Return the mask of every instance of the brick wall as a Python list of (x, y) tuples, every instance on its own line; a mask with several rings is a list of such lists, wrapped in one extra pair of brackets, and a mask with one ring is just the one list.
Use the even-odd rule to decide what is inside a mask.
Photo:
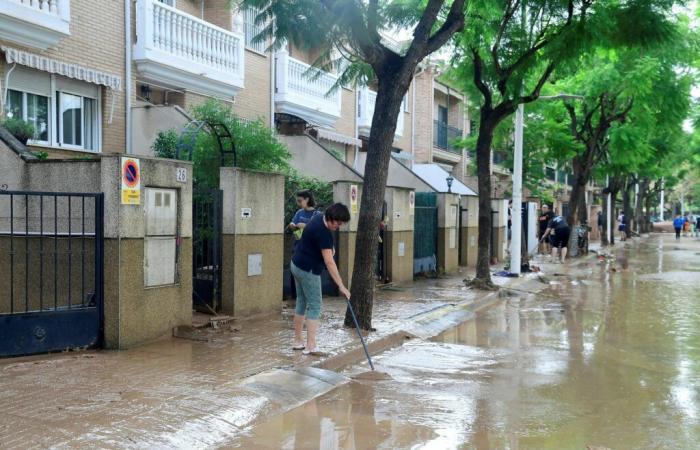
[[(124, 55), (124, 11), (123, 2), (111, 1), (100, 2), (100, 14), (95, 14), (95, 0), (71, 0), (70, 36), (65, 37), (55, 46), (43, 51), (27, 48), (23, 50), (68, 63), (77, 64), (121, 76), (123, 90), (126, 85)], [(101, 107), (102, 111), (102, 153), (119, 153), (125, 151), (125, 97), (124, 90), (115, 92), (114, 107), (112, 124), (108, 123), (112, 102), (112, 98), (109, 88), (102, 87)], [(0, 40), (0, 45), (18, 48), (23, 48), (15, 43)], [(4, 77), (7, 66), (3, 58), (0, 67), (0, 76)], [(64, 152), (69, 155), (75, 155), (76, 152)]]
[[(231, 31), (233, 14), (229, 0), (207, 0), (204, 5), (204, 20), (217, 26)], [(184, 3), (189, 2), (189, 0), (185, 0), (177, 3)], [(196, 17), (200, 17), (199, 13)]]
[(235, 98), (234, 110), (239, 116), (253, 120), (258, 118), (262, 118), (267, 126), (270, 124), (270, 96), (271, 88), (270, 65), (271, 63), (269, 55), (263, 55), (246, 49), (245, 56), (245, 87)]
[(413, 114), (416, 114), (415, 127), (415, 138), (414, 159), (416, 163), (427, 163), (432, 161), (433, 125), (433, 73), (429, 70), (425, 70), (415, 77), (416, 100)]
[[(176, 0), (175, 5), (176, 8), (186, 13), (201, 19), (202, 15), (201, 5), (200, 1), (186, 0)], [(209, 3), (214, 3), (220, 0), (207, 0), (207, 4), (205, 4), (206, 9), (209, 7)]]

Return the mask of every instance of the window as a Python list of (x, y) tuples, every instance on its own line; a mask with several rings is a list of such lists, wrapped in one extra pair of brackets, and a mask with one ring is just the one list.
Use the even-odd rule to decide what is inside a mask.
[(172, 7), (175, 7), (175, 0), (159, 0), (160, 2)]
[(6, 117), (17, 117), (33, 125), (35, 130), (34, 139), (29, 143), (79, 150), (99, 151), (101, 138), (100, 117), (100, 88), (96, 85), (17, 66), (9, 78), (6, 102)]
[(58, 136), (57, 144), (63, 147), (90, 150), (97, 150), (99, 147), (99, 143), (97, 130), (98, 126), (97, 103), (95, 99), (90, 98), (59, 91), (56, 93)]
[(248, 8), (243, 11), (245, 42), (246, 47), (250, 48), (258, 52), (264, 53), (266, 50), (266, 45), (265, 41), (257, 42), (252, 42), (255, 38), (264, 28), (255, 24), (256, 17), (260, 13), (259, 10), (252, 8)]
[(35, 132), (33, 140), (37, 143), (48, 143), (49, 130), (48, 119), (48, 98), (44, 96), (16, 90), (8, 89), (8, 97), (7, 118), (17, 118), (25, 121), (31, 124), (34, 128)]

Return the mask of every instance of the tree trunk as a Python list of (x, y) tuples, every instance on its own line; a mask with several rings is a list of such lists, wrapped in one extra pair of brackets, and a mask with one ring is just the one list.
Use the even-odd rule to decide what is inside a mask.
[(626, 222), (626, 233), (628, 237), (631, 236), (632, 225), (631, 221), (633, 213), (632, 208), (630, 191), (634, 185), (628, 180), (625, 184), (623, 191), (623, 212), (625, 216)]
[(639, 187), (635, 211), (635, 220), (638, 230), (640, 234), (645, 232), (646, 226), (646, 221), (644, 215), (644, 205), (648, 192), (649, 181), (646, 177), (639, 182)]
[(490, 168), (491, 162), (491, 146), (496, 125), (491, 119), (492, 111), (486, 110), (482, 107), (480, 117), (479, 130), (476, 148), (478, 187), (478, 248), (475, 287), (492, 288), (493, 286), (490, 275), (492, 219), (491, 196), (492, 189)]
[[(375, 272), (378, 240), (378, 233), (392, 148), (398, 115), (403, 97), (408, 88), (410, 77), (402, 77), (408, 80), (394, 79), (382, 82), (380, 78), (368, 147), (359, 215), (351, 289), (352, 305), (356, 313), (360, 328), (367, 330), (371, 329)], [(347, 309), (344, 324), (354, 327), (351, 313)]]
[(587, 220), (586, 199), (586, 186), (590, 180), (590, 169), (585, 162), (588, 158), (588, 151), (579, 157), (575, 157), (573, 163), (573, 170), (574, 182), (571, 193), (569, 203), (570, 207), (567, 221), (572, 228), (583, 219)]
[(605, 246), (610, 244), (609, 239), (607, 235), (607, 213), (608, 197), (604, 189), (603, 194), (602, 210), (603, 222), (603, 226), (601, 232), (601, 245)]

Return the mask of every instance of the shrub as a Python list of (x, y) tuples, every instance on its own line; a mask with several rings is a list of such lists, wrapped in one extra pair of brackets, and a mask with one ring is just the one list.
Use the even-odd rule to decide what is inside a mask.
[(178, 139), (178, 132), (174, 129), (170, 129), (165, 131), (160, 131), (151, 147), (154, 152), (154, 155), (161, 158), (165, 158), (174, 159), (176, 156), (176, 150)]
[(23, 144), (26, 145), (29, 139), (33, 138), (35, 134), (35, 129), (33, 125), (21, 119), (17, 118), (8, 118), (2, 123), (3, 127)]

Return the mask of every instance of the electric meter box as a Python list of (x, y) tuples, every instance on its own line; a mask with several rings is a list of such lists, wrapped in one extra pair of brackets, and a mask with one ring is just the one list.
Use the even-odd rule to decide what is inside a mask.
[(175, 236), (177, 227), (177, 195), (176, 190), (172, 189), (146, 188), (146, 203), (145, 207), (146, 219), (146, 236)]
[(176, 263), (177, 201), (177, 191), (173, 189), (145, 188), (145, 228), (144, 255), (144, 284), (148, 287), (174, 284), (176, 280)]

